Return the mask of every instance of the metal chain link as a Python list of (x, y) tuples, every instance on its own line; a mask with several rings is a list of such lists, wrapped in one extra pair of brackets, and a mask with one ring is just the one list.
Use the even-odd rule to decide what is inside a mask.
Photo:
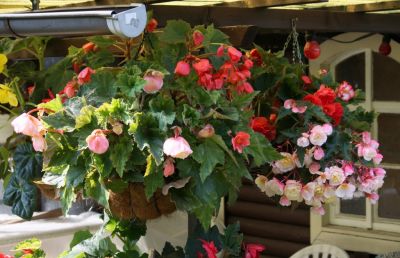
[(299, 19), (295, 18), (291, 20), (292, 30), (289, 35), (284, 45), (283, 52), (284, 53), (285, 53), (291, 40), (292, 40), (292, 62), (301, 64), (302, 67), (303, 65), (302, 58), (301, 54), (300, 47), (298, 40), (298, 37), (299, 35), (296, 29), (297, 21)]

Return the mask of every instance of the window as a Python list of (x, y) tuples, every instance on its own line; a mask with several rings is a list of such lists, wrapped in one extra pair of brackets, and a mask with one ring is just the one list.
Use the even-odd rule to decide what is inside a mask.
[[(376, 36), (351, 44), (341, 44), (328, 41), (321, 45), (322, 52), (326, 51), (326, 58), (310, 65), (311, 70), (314, 74), (321, 68), (327, 68), (333, 73), (337, 81), (346, 80), (354, 86), (365, 91), (366, 100), (363, 106), (368, 110), (373, 110), (380, 114), (379, 118), (374, 122), (371, 133), (381, 144), (380, 150), (384, 156), (383, 165), (387, 172), (384, 186), (380, 191), (380, 199), (376, 205), (372, 205), (369, 201), (364, 198), (341, 201), (329, 206), (327, 214), (321, 218), (311, 215), (311, 239), (312, 243), (330, 242), (350, 251), (362, 251), (374, 253), (384, 253), (400, 249), (400, 195), (400, 75), (400, 54), (389, 57), (383, 56), (375, 52), (371, 48), (377, 49), (381, 40), (381, 36)], [(356, 33), (348, 33), (342, 36), (349, 38), (357, 37)], [(398, 44), (392, 44), (393, 49), (400, 48)]]

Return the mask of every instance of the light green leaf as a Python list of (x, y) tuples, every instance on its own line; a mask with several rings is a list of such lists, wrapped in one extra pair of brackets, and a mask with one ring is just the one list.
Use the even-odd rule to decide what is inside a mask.
[(80, 114), (75, 118), (75, 128), (78, 129), (88, 124), (92, 121), (92, 115), (94, 114), (95, 108), (92, 106), (85, 106), (80, 110)]
[(38, 108), (41, 108), (48, 109), (54, 112), (58, 112), (62, 110), (63, 108), (62, 100), (61, 99), (60, 95), (57, 94), (55, 98), (50, 101), (46, 103), (42, 103), (38, 105)]

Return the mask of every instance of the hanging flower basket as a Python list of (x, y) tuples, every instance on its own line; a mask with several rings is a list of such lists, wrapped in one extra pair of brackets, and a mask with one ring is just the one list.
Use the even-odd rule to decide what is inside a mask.
[(163, 215), (168, 215), (176, 210), (176, 206), (171, 200), (171, 195), (162, 195), (161, 190), (157, 190), (152, 197), (148, 200), (145, 194), (145, 186), (141, 183), (130, 183), (127, 189), (120, 193), (110, 191), (109, 201), (110, 209), (113, 215), (121, 219), (128, 220), (136, 218), (143, 220), (155, 219)]

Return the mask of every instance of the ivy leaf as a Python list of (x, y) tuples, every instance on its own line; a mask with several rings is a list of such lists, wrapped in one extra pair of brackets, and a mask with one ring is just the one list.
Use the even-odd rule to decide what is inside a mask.
[(201, 164), (200, 169), (200, 177), (203, 182), (213, 171), (217, 164), (224, 164), (225, 160), (225, 156), (223, 150), (213, 141), (209, 139), (206, 139), (203, 144), (195, 147), (193, 153), (193, 157), (197, 162)]
[(37, 188), (31, 183), (21, 178), (17, 173), (13, 173), (10, 180), (4, 193), (3, 200), (4, 204), (9, 205), (7, 206), (12, 206), (12, 213), (26, 220), (30, 220), (32, 216), (34, 211), (37, 207)]
[(167, 130), (167, 126), (173, 124), (173, 123), (175, 119), (175, 115), (174, 108), (175, 108), (174, 101), (169, 97), (159, 94), (157, 97), (152, 99), (149, 103), (150, 111), (151, 109), (153, 115), (159, 122), (159, 128), (164, 131)]
[(264, 135), (261, 134), (256, 132), (251, 132), (250, 145), (244, 148), (244, 153), (249, 154), (254, 158), (254, 162), (256, 166), (260, 166), (266, 163), (268, 163), (277, 160), (281, 158), (280, 154), (277, 152), (267, 140)]
[(241, 247), (243, 239), (243, 234), (239, 233), (240, 229), (240, 225), (237, 221), (237, 223), (228, 225), (225, 230), (223, 235), (221, 237), (221, 241), (223, 249), (227, 251), (230, 254), (235, 256), (239, 256), (241, 251)]
[(117, 144), (111, 146), (111, 151), (110, 149), (111, 154), (110, 157), (113, 164), (119, 176), (122, 178), (125, 171), (125, 167), (127, 162), (129, 158), (130, 153), (133, 151), (133, 146), (129, 139), (125, 137), (123, 139), (119, 140)]
[(117, 80), (115, 84), (116, 87), (120, 89), (121, 93), (122, 93), (130, 97), (135, 97), (136, 93), (138, 93), (142, 92), (143, 88), (146, 83), (142, 76), (142, 72), (140, 68), (136, 65), (132, 65), (134, 66), (126, 66), (126, 69), (117, 76)]
[(149, 114), (143, 113), (135, 113), (134, 118), (135, 122), (130, 125), (129, 132), (133, 135), (139, 149), (143, 151), (145, 147), (148, 149), (156, 161), (157, 165), (161, 164), (163, 156), (163, 144), (165, 136), (163, 132), (159, 128), (159, 123), (154, 117)]
[(92, 106), (84, 106), (80, 111), (80, 112), (75, 118), (75, 128), (78, 129), (92, 122), (92, 115), (94, 114), (95, 108)]
[(70, 249), (71, 249), (78, 244), (83, 241), (92, 237), (93, 235), (90, 231), (86, 230), (82, 230), (75, 232), (73, 238), (70, 243)]
[(164, 185), (163, 173), (161, 169), (161, 167), (157, 167), (157, 166), (154, 159), (150, 154), (147, 159), (146, 173), (145, 174), (144, 179), (145, 193), (147, 198), (150, 199), (153, 195), (156, 190)]
[(75, 119), (67, 114), (66, 115), (64, 111), (62, 111), (46, 116), (42, 117), (42, 120), (51, 127), (56, 129), (63, 130), (68, 132), (72, 132), (75, 128)]
[(111, 72), (105, 71), (97, 71), (96, 73), (91, 75), (91, 81), (80, 88), (79, 93), (78, 91), (78, 96), (84, 96), (89, 104), (94, 106), (98, 106), (105, 102), (110, 101), (114, 96), (117, 90), (113, 86), (115, 81), (114, 76)]
[(13, 158), (15, 165), (15, 172), (19, 177), (24, 179), (28, 181), (41, 177), (42, 173), (41, 174), (42, 168), (42, 155), (39, 153), (34, 151), (32, 144), (28, 143), (23, 143), (18, 145), (14, 153)]
[(191, 27), (190, 24), (184, 21), (180, 20), (169, 20), (171, 21), (167, 21), (167, 24), (164, 29), (163, 33), (159, 37), (161, 41), (172, 44), (183, 43), (185, 43), (187, 34), (191, 31)]

